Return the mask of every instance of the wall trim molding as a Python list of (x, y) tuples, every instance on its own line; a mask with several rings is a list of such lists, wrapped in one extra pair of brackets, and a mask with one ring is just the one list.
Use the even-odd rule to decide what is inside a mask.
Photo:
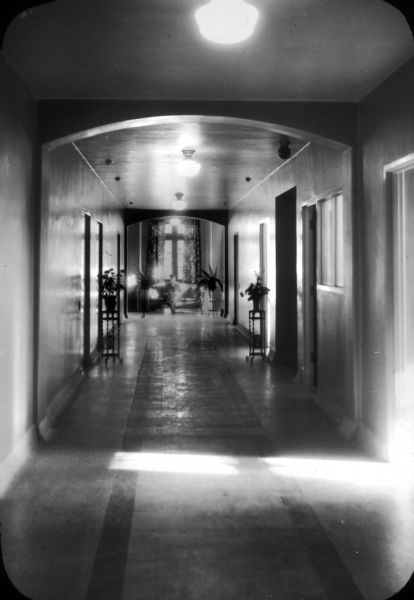
[(324, 393), (319, 390), (315, 390), (314, 402), (337, 424), (340, 435), (344, 438), (355, 443), (360, 449), (368, 454), (373, 459), (384, 461), (388, 461), (389, 457), (386, 443), (377, 436), (362, 423), (358, 423), (346, 415), (341, 407), (335, 403)]
[(25, 433), (12, 450), (0, 464), (0, 498), (3, 497), (13, 481), (34, 451), (37, 445), (36, 434), (33, 426), (31, 426)]
[(50, 441), (53, 438), (57, 431), (55, 427), (56, 422), (59, 417), (73, 400), (80, 385), (84, 378), (85, 370), (80, 367), (70, 376), (66, 380), (57, 393), (50, 402), (47, 408), (46, 415), (39, 424), (39, 430), (42, 437), (46, 442)]
[[(64, 383), (58, 392), (53, 398), (49, 404), (46, 415), (38, 426), (38, 429), (42, 439), (46, 442), (51, 441), (58, 431), (55, 426), (56, 422), (59, 417), (74, 399), (81, 384), (84, 380), (85, 374), (85, 370), (79, 367)], [(14, 447), (10, 453), (0, 463), (0, 498), (6, 493), (13, 481), (39, 446), (39, 442), (35, 426), (31, 425)], [(99, 352), (95, 349), (91, 354), (91, 366), (98, 362), (100, 358)]]
[(378, 460), (387, 462), (390, 461), (390, 457), (386, 442), (382, 440), (370, 430), (363, 424), (360, 424), (357, 431), (355, 436), (356, 440), (360, 447), (367, 451), (367, 452)]

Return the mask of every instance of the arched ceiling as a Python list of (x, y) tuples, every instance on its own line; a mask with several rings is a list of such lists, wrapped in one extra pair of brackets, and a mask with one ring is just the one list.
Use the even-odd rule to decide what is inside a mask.
[[(194, 210), (211, 209), (226, 209), (237, 202), (284, 162), (278, 155), (279, 142), (286, 137), (270, 124), (241, 119), (195, 116), (177, 116), (144, 119), (134, 127), (130, 124), (113, 130), (86, 137), (74, 142), (76, 147), (111, 192), (125, 208), (156, 209), (166, 209), (170, 207), (176, 192), (182, 192), (189, 208)], [(191, 145), (196, 151), (194, 157), (201, 165), (200, 173), (196, 177), (187, 178), (179, 174), (177, 166), (183, 158), (181, 147)], [(300, 151), (307, 141), (289, 134), (290, 148), (292, 155)]]

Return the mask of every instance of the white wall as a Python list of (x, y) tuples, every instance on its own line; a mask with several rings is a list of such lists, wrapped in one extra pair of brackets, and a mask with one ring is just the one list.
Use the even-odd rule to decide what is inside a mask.
[[(34, 185), (35, 111), (34, 101), (30, 93), (21, 83), (0, 56), (0, 220), (1, 224), (0, 247), (0, 271), (1, 275), (0, 306), (0, 491), (4, 488), (14, 467), (22, 457), (11, 457), (12, 450), (25, 444), (26, 435), (30, 428), (32, 416), (33, 354), (33, 325), (34, 241), (35, 203)], [(1, 465), (7, 458), (7, 467)]]
[[(229, 235), (230, 319), (233, 319), (233, 235), (239, 233), (239, 273), (240, 289), (244, 290), (259, 271), (259, 230), (261, 222), (267, 222), (268, 234), (268, 275), (267, 284), (271, 291), (267, 306), (271, 349), (275, 348), (276, 315), (275, 278), (276, 265), (275, 248), (275, 197), (296, 186), (297, 194), (297, 260), (298, 294), (297, 300), (298, 316), (298, 375), (304, 374), (303, 342), (302, 235), (301, 205), (314, 202), (316, 198), (339, 186), (343, 190), (345, 205), (345, 250), (347, 258), (345, 272), (345, 286), (343, 294), (334, 294), (318, 288), (319, 326), (318, 336), (319, 356), (319, 391), (345, 415), (352, 419), (357, 415), (354, 400), (353, 302), (351, 180), (351, 150), (339, 150), (312, 143), (301, 154), (287, 162), (273, 175), (249, 194), (244, 200), (232, 207), (230, 212)], [(250, 305), (244, 297), (239, 300), (239, 323), (248, 328), (248, 312)]]
[(217, 277), (224, 283), (224, 226), (218, 224), (211, 221), (200, 220), (200, 236), (201, 258), (201, 268), (208, 271), (209, 266), (217, 273)]
[(117, 206), (107, 190), (84, 161), (73, 145), (65, 145), (50, 151), (45, 150), (43, 164), (40, 275), (39, 391), (39, 420), (49, 417), (57, 408), (52, 405), (59, 391), (81, 370), (82, 354), (82, 313), (83, 243), (84, 209), (91, 214), (91, 351), (97, 344), (98, 238), (98, 220), (103, 224), (103, 270), (117, 266), (117, 233), (121, 234), (121, 268), (123, 268), (123, 220), (121, 216), (121, 208)]
[(361, 254), (359, 263), (361, 287), (360, 294), (361, 318), (361, 374), (362, 420), (367, 429), (384, 445), (388, 445), (394, 410), (394, 391), (395, 365), (392, 346), (393, 334), (392, 303), (388, 292), (392, 274), (388, 262), (390, 247), (390, 241), (388, 233), (390, 210), (384, 178), (384, 166), (414, 153), (414, 60), (411, 60), (360, 103), (358, 112), (359, 132), (359, 188), (357, 224), (359, 232)]

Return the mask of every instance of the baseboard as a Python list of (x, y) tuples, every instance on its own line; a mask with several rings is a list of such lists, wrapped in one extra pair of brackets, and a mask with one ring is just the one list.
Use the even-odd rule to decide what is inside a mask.
[(362, 423), (357, 423), (347, 416), (344, 412), (342, 408), (335, 403), (324, 393), (317, 390), (314, 399), (317, 405), (337, 424), (339, 433), (346, 439), (352, 441), (365, 453), (369, 456), (378, 460), (387, 461), (389, 458), (386, 443), (377, 436)]
[(355, 434), (357, 427), (354, 421), (347, 416), (345, 414), (341, 407), (330, 399), (328, 395), (317, 389), (315, 391), (314, 400), (317, 405), (327, 414), (330, 419), (336, 423), (339, 431), (343, 437), (350, 438)]
[[(74, 398), (80, 385), (84, 378), (85, 373), (84, 369), (78, 368), (65, 382), (49, 404), (44, 418), (39, 424), (38, 429), (40, 434), (44, 441), (50, 441), (55, 435), (57, 431), (55, 426), (57, 420)], [(31, 426), (21, 439), (15, 446), (10, 453), (0, 464), (0, 497), (6, 492), (15, 477), (35, 450), (38, 442), (34, 426)], [(95, 350), (91, 356), (91, 362), (95, 363), (99, 358), (99, 353)]]
[(364, 425), (362, 423), (358, 429), (355, 437), (360, 447), (369, 455), (381, 461), (389, 461), (390, 459), (387, 443), (383, 440), (382, 440)]
[(247, 327), (239, 323), (235, 326), (236, 329), (242, 336), (244, 338), (247, 340), (249, 340), (249, 331)]
[(56, 432), (55, 424), (59, 417), (69, 405), (75, 396), (79, 386), (83, 380), (85, 373), (84, 369), (78, 368), (62, 385), (58, 392), (50, 402), (47, 408), (46, 415), (39, 424), (39, 430), (42, 437), (46, 442), (53, 438)]
[(86, 362), (85, 360), (82, 368), (87, 370), (88, 369), (94, 366), (100, 359), (100, 354), (97, 348), (95, 348), (90, 354)]
[(23, 436), (10, 453), (0, 464), (0, 497), (4, 496), (13, 480), (29, 458), (33, 453), (37, 443), (34, 429), (32, 426)]
[(97, 364), (97, 363), (100, 359), (101, 358), (100, 353), (96, 347), (93, 352), (90, 355), (90, 366), (93, 366)]

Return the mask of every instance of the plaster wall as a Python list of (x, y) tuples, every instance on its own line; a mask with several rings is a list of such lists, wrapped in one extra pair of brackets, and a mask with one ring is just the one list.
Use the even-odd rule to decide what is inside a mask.
[(34, 220), (35, 211), (34, 176), (35, 120), (35, 104), (31, 95), (0, 56), (0, 219), (2, 226), (0, 238), (0, 260), (1, 280), (0, 303), (0, 379), (1, 383), (0, 420), (0, 463), (7, 457), (29, 429), (32, 421), (33, 351)]
[[(233, 235), (239, 233), (239, 272), (240, 290), (244, 290), (259, 271), (259, 230), (261, 221), (267, 223), (268, 237), (268, 272), (267, 285), (270, 289), (267, 306), (267, 318), (270, 335), (270, 348), (275, 350), (276, 313), (275, 198), (275, 197), (296, 186), (297, 275), (298, 291), (297, 299), (298, 317), (298, 375), (303, 379), (304, 361), (303, 340), (304, 336), (303, 309), (303, 259), (301, 207), (310, 204), (336, 188), (343, 190), (345, 213), (345, 254), (347, 258), (345, 268), (345, 287), (339, 292), (321, 286), (317, 288), (318, 324), (318, 390), (337, 406), (343, 414), (353, 419), (356, 413), (354, 394), (353, 311), (351, 196), (352, 189), (351, 170), (351, 150), (339, 151), (317, 144), (310, 144), (296, 157), (289, 160), (277, 171), (253, 190), (248, 196), (230, 209), (229, 235), (230, 319), (233, 319), (234, 296), (233, 285)], [(250, 305), (244, 297), (239, 300), (239, 322), (244, 328), (248, 328), (248, 312)]]
[(223, 226), (213, 222), (200, 220), (200, 236), (201, 258), (201, 268), (208, 271), (209, 266), (217, 273), (217, 277), (224, 283), (224, 228)]
[(393, 373), (392, 327), (389, 287), (392, 274), (386, 266), (390, 243), (387, 239), (387, 228), (390, 215), (384, 180), (384, 166), (414, 152), (414, 61), (410, 61), (362, 101), (358, 108), (359, 154), (359, 187), (360, 191), (358, 220), (360, 241), (360, 263), (361, 351), (361, 371), (362, 421), (381, 441), (387, 442), (389, 420), (392, 412), (393, 397), (392, 393)]
[[(103, 224), (103, 270), (117, 267), (117, 232), (123, 237), (123, 222), (121, 208), (86, 163), (73, 145), (69, 144), (51, 151), (43, 150), (41, 241), (40, 258), (40, 303), (38, 417), (40, 421), (48, 415), (48, 409), (61, 388), (81, 369), (83, 348), (83, 332), (84, 242), (84, 210), (91, 214), (91, 268), (90, 277), (91, 299), (91, 319), (90, 352), (96, 348), (98, 328), (98, 222)], [(121, 269), (123, 264), (121, 250)]]

